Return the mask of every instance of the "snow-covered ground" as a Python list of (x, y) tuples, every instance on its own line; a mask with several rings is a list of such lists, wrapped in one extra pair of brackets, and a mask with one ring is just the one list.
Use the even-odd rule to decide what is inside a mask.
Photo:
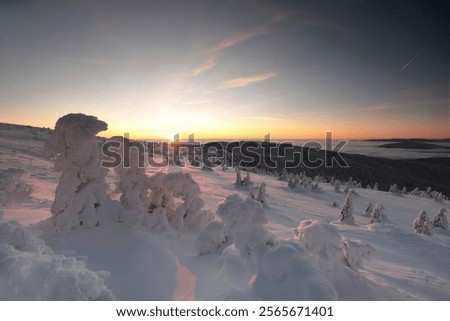
[[(236, 174), (233, 169), (207, 171), (196, 168), (179, 168), (172, 166), (161, 170), (166, 173), (188, 172), (201, 189), (204, 206), (201, 211), (214, 213), (215, 222), (202, 230), (176, 230), (165, 226), (157, 228), (144, 224), (137, 226), (116, 220), (107, 220), (95, 227), (77, 226), (62, 235), (51, 230), (49, 222), (56, 189), (61, 174), (53, 170), (54, 161), (44, 157), (42, 153), (48, 134), (27, 130), (0, 129), (0, 172), (5, 173), (3, 182), (16, 178), (15, 189), (4, 190), (0, 205), (0, 299), (34, 300), (42, 299), (190, 300), (450, 300), (450, 231), (434, 230), (432, 236), (413, 233), (412, 224), (422, 209), (432, 219), (442, 207), (450, 208), (448, 200), (438, 203), (431, 199), (409, 195), (401, 196), (386, 192), (356, 188), (352, 195), (354, 224), (338, 222), (346, 194), (334, 192), (335, 188), (327, 183), (319, 184), (323, 191), (290, 191), (287, 183), (270, 176), (250, 174), (255, 186), (265, 183), (267, 196), (264, 204), (248, 199), (249, 189), (235, 187)], [(384, 204), (384, 223), (369, 224), (370, 218), (364, 213), (368, 202)], [(119, 199), (116, 189), (117, 173), (110, 169), (106, 180), (113, 199)], [(152, 175), (161, 169), (147, 168), (147, 175)], [(13, 220), (21, 224), (5, 223)]]

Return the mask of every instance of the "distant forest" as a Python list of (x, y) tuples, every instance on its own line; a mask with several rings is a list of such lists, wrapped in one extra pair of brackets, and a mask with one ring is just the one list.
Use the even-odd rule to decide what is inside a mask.
[[(369, 184), (372, 188), (376, 182), (380, 190), (388, 191), (391, 185), (396, 184), (400, 190), (404, 187), (410, 192), (417, 187), (421, 190), (425, 190), (429, 187), (450, 197), (450, 158), (432, 158), (405, 160), (382, 158), (355, 154), (339, 153), (349, 167), (340, 167), (334, 159), (339, 159), (338, 155), (334, 152), (294, 146), (276, 146), (279, 148), (272, 148), (271, 153), (262, 153), (267, 143), (253, 142), (246, 142), (247, 146), (252, 146), (251, 152), (238, 148), (239, 142), (226, 146), (229, 164), (233, 159), (233, 164), (240, 163), (242, 167), (256, 168), (269, 172), (281, 174), (284, 169), (284, 163), (296, 159), (295, 164), (300, 163), (299, 159), (301, 156), (301, 164), (294, 168), (287, 169), (288, 172), (297, 173), (304, 172), (311, 177), (319, 175), (329, 180), (331, 176), (345, 182), (351, 177), (365, 187)], [(261, 158), (266, 157), (265, 162), (252, 160), (256, 152)], [(314, 168), (314, 160), (324, 160), (324, 165)], [(274, 159), (276, 163), (276, 168), (271, 168), (267, 166)], [(325, 162), (334, 162), (332, 167), (325, 167)], [(217, 143), (213, 145), (217, 148)]]

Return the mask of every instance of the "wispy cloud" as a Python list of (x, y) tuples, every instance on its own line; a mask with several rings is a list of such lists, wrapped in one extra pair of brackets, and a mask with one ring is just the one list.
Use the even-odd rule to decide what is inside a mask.
[(254, 75), (250, 76), (231, 79), (227, 80), (223, 82), (221, 88), (223, 89), (227, 89), (245, 87), (250, 85), (253, 84), (265, 81), (276, 76), (276, 73), (270, 72), (272, 73), (267, 73)]
[(265, 26), (260, 26), (245, 32), (238, 33), (230, 37), (225, 39), (209, 49), (204, 52), (205, 59), (202, 64), (197, 66), (191, 70), (183, 74), (184, 78), (190, 77), (194, 77), (198, 76), (211, 69), (215, 67), (216, 63), (216, 59), (219, 54), (224, 50), (254, 37), (262, 35), (268, 33), (268, 28)]
[(268, 32), (268, 28), (265, 26), (261, 26), (254, 28), (246, 32), (236, 34), (231, 37), (224, 40), (219, 43), (211, 49), (208, 53), (214, 55), (219, 53), (225, 49), (231, 47), (248, 39), (265, 34)]
[(210, 56), (200, 65), (188, 72), (183, 74), (183, 75), (185, 78), (190, 77), (194, 77), (198, 76), (203, 73), (211, 69), (215, 66), (216, 62), (216, 57), (214, 56)]

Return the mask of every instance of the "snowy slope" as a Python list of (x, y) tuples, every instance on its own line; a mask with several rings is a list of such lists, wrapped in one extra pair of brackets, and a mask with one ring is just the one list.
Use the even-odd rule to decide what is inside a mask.
[[(261, 254), (263, 258), (244, 260), (237, 253), (238, 246), (199, 257), (193, 245), (198, 233), (152, 230), (111, 222), (92, 228), (79, 227), (62, 236), (48, 231), (48, 224), (38, 223), (51, 217), (50, 210), (60, 174), (53, 171), (54, 162), (42, 156), (44, 139), (35, 139), (36, 132), (21, 132), (16, 137), (11, 129), (1, 129), (0, 134), (0, 170), (19, 168), (27, 170), (26, 183), (33, 187), (30, 196), (19, 200), (3, 201), (1, 223), (14, 220), (34, 231), (46, 244), (44, 250), (11, 255), (11, 239), (5, 240), (0, 252), (0, 268), (6, 259), (27, 257), (27, 264), (34, 264), (30, 257), (37, 257), (41, 265), (47, 268), (54, 262), (65, 262), (73, 258), (72, 264), (63, 275), (73, 282), (85, 277), (92, 279), (96, 290), (85, 295), (74, 296), (67, 299), (115, 298), (119, 300), (215, 300), (300, 299), (383, 300), (450, 300), (450, 231), (435, 231), (432, 237), (413, 233), (412, 224), (420, 210), (425, 210), (431, 218), (443, 207), (450, 208), (448, 201), (437, 203), (431, 199), (412, 196), (400, 196), (375, 190), (357, 189), (353, 197), (355, 225), (337, 222), (345, 197), (344, 193), (336, 193), (333, 186), (321, 182), (322, 191), (295, 192), (288, 189), (287, 182), (269, 176), (250, 174), (256, 186), (265, 183), (268, 196), (264, 208), (267, 223), (255, 228), (270, 231), (277, 245)], [(165, 172), (189, 172), (201, 188), (205, 209), (216, 213), (218, 206), (228, 195), (236, 193), (244, 200), (248, 195), (248, 189), (234, 187), (235, 175), (234, 169), (206, 171), (196, 168), (184, 168), (168, 167)], [(369, 217), (363, 214), (368, 202), (384, 204), (387, 222), (369, 225)], [(329, 231), (303, 241), (294, 235), (293, 230), (303, 220), (319, 220), (312, 225), (317, 231)], [(371, 257), (352, 269), (342, 263), (343, 251), (339, 243), (336, 248), (330, 240), (342, 241), (352, 247), (351, 254), (347, 253), (344, 259), (362, 259), (364, 250), (370, 249)], [(18, 282), (34, 282), (20, 270), (8, 275)], [(57, 289), (48, 281), (48, 291), (39, 297), (46, 299), (60, 299), (51, 296)], [(117, 178), (114, 172), (110, 171), (107, 178), (112, 193)], [(147, 168), (147, 175), (155, 173), (157, 169)], [(30, 299), (19, 294), (12, 299)], [(307, 234), (314, 230), (304, 227)], [(307, 281), (310, 288), (302, 287)], [(340, 207), (332, 206), (336, 201)]]

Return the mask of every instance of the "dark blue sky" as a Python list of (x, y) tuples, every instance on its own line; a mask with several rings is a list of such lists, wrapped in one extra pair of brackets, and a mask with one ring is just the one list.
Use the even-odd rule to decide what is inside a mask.
[(405, 137), (449, 137), (449, 53), (450, 35), (448, 6), (436, 1), (136, 1), (0, 1), (0, 97), (1, 121), (52, 127), (59, 117), (70, 112), (81, 112), (95, 115), (109, 124), (109, 135), (131, 132), (132, 137), (170, 137), (179, 132), (183, 136), (194, 132), (200, 138), (260, 138), (267, 132), (275, 138), (322, 138), (327, 130), (342, 138)]

